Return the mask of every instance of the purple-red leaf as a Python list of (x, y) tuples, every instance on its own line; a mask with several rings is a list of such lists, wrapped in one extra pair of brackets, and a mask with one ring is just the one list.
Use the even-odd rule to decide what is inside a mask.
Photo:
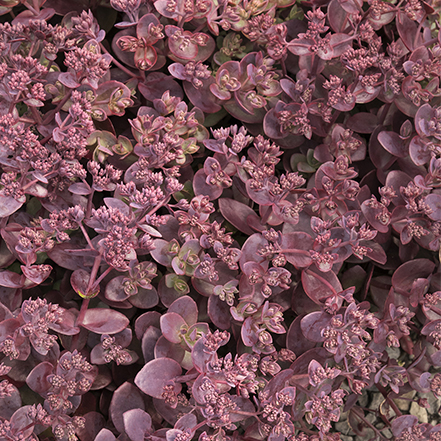
[(115, 436), (109, 429), (103, 428), (98, 434), (95, 439), (94, 441), (116, 441), (116, 437)]
[(0, 194), (0, 218), (1, 218), (9, 216), (15, 212), (22, 206), (25, 201), (26, 203), (26, 196), (22, 195), (18, 200), (10, 196), (5, 196), (2, 194)]
[[(168, 358), (158, 358), (147, 363), (138, 373), (135, 378), (135, 384), (139, 387), (142, 392), (155, 398), (161, 398), (164, 391), (164, 387), (177, 376), (181, 375), (182, 371), (181, 366), (175, 360)], [(177, 383), (173, 385), (174, 393), (179, 393), (181, 389), (181, 383)]]
[(305, 268), (311, 265), (312, 261), (309, 250), (311, 250), (314, 241), (309, 234), (301, 232), (295, 232), (291, 233), (286, 233), (282, 235), (281, 247), (285, 250), (284, 253), (286, 260), (297, 268)]
[(392, 277), (392, 285), (396, 291), (405, 295), (409, 293), (415, 280), (421, 278), (426, 278), (430, 276), (435, 268), (435, 263), (427, 259), (415, 259), (411, 261), (403, 263), (400, 267), (396, 269)]
[(80, 86), (80, 85), (71, 72), (63, 72), (59, 74), (58, 79), (63, 85), (69, 88), (74, 89)]
[(396, 132), (387, 131), (383, 131), (378, 134), (378, 140), (383, 147), (390, 153), (395, 156), (403, 158), (407, 156), (408, 152), (406, 146), (404, 142)]
[(29, 374), (26, 379), (27, 385), (35, 392), (39, 394), (45, 394), (51, 387), (51, 383), (47, 379), (48, 375), (53, 374), (54, 367), (50, 362), (45, 361), (36, 366)]
[(21, 396), (19, 391), (16, 386), (11, 385), (11, 395), (0, 398), (0, 418), (10, 419), (14, 412), (18, 410), (22, 405), (22, 401)]
[(425, 201), (426, 205), (427, 204), (431, 211), (428, 215), (429, 218), (435, 221), (441, 221), (441, 195), (439, 194), (433, 193), (426, 196)]
[(258, 223), (259, 217), (252, 208), (238, 201), (232, 199), (226, 198), (222, 198), (218, 200), (220, 210), (225, 219), (238, 229), (240, 231), (248, 235), (252, 235), (256, 231), (249, 227), (249, 217), (254, 217)]
[(123, 416), (125, 412), (133, 409), (144, 410), (144, 401), (142, 396), (138, 389), (131, 383), (125, 382), (114, 392), (109, 409), (109, 413), (112, 419), (113, 424), (118, 431), (122, 433), (124, 430), (124, 426)]
[(161, 330), (165, 338), (169, 341), (173, 343), (180, 343), (182, 338), (183, 332), (185, 333), (188, 327), (184, 319), (178, 314), (174, 312), (168, 312), (161, 317), (160, 322)]
[(121, 313), (112, 309), (95, 308), (87, 310), (81, 325), (82, 326), (90, 331), (100, 334), (115, 334), (121, 331), (127, 327), (129, 323), (129, 319)]
[(169, 313), (173, 312), (179, 314), (185, 321), (188, 326), (190, 326), (196, 323), (198, 319), (198, 308), (196, 303), (190, 296), (184, 296), (179, 298), (172, 303), (168, 309)]
[(131, 440), (132, 441), (144, 441), (145, 435), (152, 432), (152, 420), (149, 414), (141, 408), (134, 408), (123, 413), (124, 430)]
[(26, 278), (21, 275), (14, 272), (7, 270), (5, 270), (0, 272), (0, 286), (2, 286), (10, 288), (19, 288), (23, 287)]
[(303, 287), (309, 298), (318, 304), (323, 304), (323, 301), (327, 298), (335, 295), (343, 290), (339, 280), (333, 271), (324, 272), (316, 271), (311, 268), (302, 271), (302, 276), (301, 276)]
[(309, 340), (316, 342), (321, 342), (325, 340), (321, 333), (329, 324), (332, 318), (330, 314), (320, 311), (316, 311), (309, 314), (302, 319), (300, 325), (303, 335)]

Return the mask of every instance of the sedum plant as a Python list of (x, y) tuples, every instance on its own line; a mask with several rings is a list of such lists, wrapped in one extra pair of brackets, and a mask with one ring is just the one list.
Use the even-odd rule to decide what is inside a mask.
[[(441, 68), (440, 5), (437, 1), (405, 0), (263, 0), (107, 0), (71, 2), (63, 0), (0, 0), (0, 439), (10, 441), (146, 441), (338, 441), (348, 434), (374, 440), (441, 440), (441, 424), (426, 421), (401, 406), (405, 400), (433, 413), (439, 412), (441, 393)], [(367, 396), (381, 397), (379, 408), (372, 409), (363, 404)], [(341, 434), (341, 421), (347, 421), (349, 433)]]

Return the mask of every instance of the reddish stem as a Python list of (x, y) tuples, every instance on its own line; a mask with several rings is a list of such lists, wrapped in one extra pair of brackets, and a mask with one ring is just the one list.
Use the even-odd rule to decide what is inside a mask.
[(121, 64), (105, 47), (102, 43), (100, 43), (100, 47), (103, 51), (104, 52), (111, 56), (112, 56), (112, 62), (121, 70), (131, 77), (139, 80), (142, 78), (138, 75), (137, 75)]
[(84, 226), (80, 222), (79, 226), (88, 244), (91, 249), (91, 250), (95, 250), (95, 249), (86, 230)]
[(389, 397), (387, 392), (385, 388), (380, 384), (379, 383), (375, 383), (376, 386), (380, 392), (390, 405), (398, 417), (402, 415), (402, 413), (393, 400)]
[(383, 440), (387, 441), (389, 439), (385, 437), (384, 437), (379, 430), (368, 421), (365, 417), (361, 415), (353, 408), (351, 410), (355, 416), (359, 418), (364, 423), (369, 427)]
[(95, 257), (94, 265), (93, 265), (85, 295), (87, 296), (83, 301), (78, 318), (77, 319), (76, 326), (81, 326), (83, 321), (90, 301), (89, 294), (95, 282), (96, 276), (100, 267), (103, 250), (101, 247), (99, 255)]
[[(58, 103), (56, 108), (49, 112), (48, 111), (47, 117), (43, 120), (42, 125), (46, 125), (50, 123), (56, 114), (63, 106), (68, 100), (71, 96), (72, 90), (69, 90), (69, 91), (62, 100)], [(50, 139), (52, 135), (51, 135), (46, 138)], [(44, 141), (44, 140), (40, 141), (43, 145)]]

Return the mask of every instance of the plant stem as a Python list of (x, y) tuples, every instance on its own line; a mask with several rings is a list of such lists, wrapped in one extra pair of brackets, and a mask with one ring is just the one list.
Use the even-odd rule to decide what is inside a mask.
[(358, 417), (364, 423), (369, 427), (383, 440), (388, 441), (388, 438), (387, 438), (381, 434), (381, 432), (374, 426), (364, 417), (357, 412), (353, 407), (351, 410), (357, 418)]
[(97, 287), (98, 287), (99, 283), (111, 272), (113, 268), (110, 265), (96, 280), (92, 287), (92, 291), (93, 290)]
[(390, 405), (398, 417), (402, 415), (402, 413), (393, 400), (389, 397), (387, 392), (385, 388), (380, 384), (379, 383), (375, 383), (376, 386), (380, 392)]
[(81, 307), (80, 312), (77, 319), (76, 326), (81, 326), (85, 316), (86, 311), (87, 311), (90, 300), (89, 298), (84, 298)]
[(102, 43), (100, 43), (100, 47), (103, 51), (104, 52), (111, 56), (112, 56), (112, 62), (120, 69), (131, 77), (139, 80), (142, 78), (138, 75), (137, 75), (124, 66), (111, 54), (109, 52)]
[(434, 306), (430, 306), (429, 309), (436, 313), (436, 314), (441, 315), (441, 309), (438, 308)]
[(81, 326), (85, 316), (90, 300), (88, 296), (90, 292), (93, 285), (94, 285), (96, 276), (98, 272), (102, 256), (103, 250), (101, 247), (99, 255), (95, 257), (94, 265), (93, 265), (85, 295), (87, 296), (84, 298), (81, 307), (79, 315), (77, 319), (76, 326)]
[(91, 250), (95, 250), (95, 249), (86, 230), (84, 226), (80, 222), (79, 226), (88, 244), (91, 249)]
[(41, 124), (42, 120), (41, 116), (35, 107), (31, 107), (31, 111), (37, 124)]
[(374, 269), (374, 265), (371, 263), (370, 263), (367, 277), (365, 280), (363, 292), (361, 299), (361, 301), (364, 301), (366, 299), (367, 295), (370, 285), (370, 283), (372, 279)]
[(418, 47), (418, 38), (420, 35), (421, 29), (423, 25), (423, 24), (427, 17), (427, 12), (423, 17), (420, 22), (416, 33), (415, 34), (413, 42), (415, 48)]
[[(56, 108), (46, 114), (49, 115), (43, 120), (42, 125), (46, 125), (50, 123), (56, 114), (70, 98), (72, 91), (73, 90), (69, 90), (69, 91), (62, 100), (58, 103)], [(43, 140), (39, 142), (41, 142), (43, 145), (44, 141), (45, 140)], [(46, 141), (51, 138), (51, 134)]]
[(272, 206), (268, 206), (267, 210), (264, 214), (261, 219), (261, 223), (264, 224), (265, 224), (272, 213)]
[(86, 294), (88, 294), (91, 290), (92, 286), (94, 286), (95, 280), (98, 273), (100, 264), (102, 259), (103, 249), (101, 248), (99, 253), (95, 258), (94, 264), (92, 268), (92, 269), (88, 283)]
[(380, 123), (384, 121), (391, 106), (391, 103), (386, 103), (388, 104), (385, 104), (381, 113), (378, 119), (378, 120)]
[(428, 348), (424, 347), (421, 352), (420, 354), (412, 363), (407, 369), (408, 370), (419, 364), (420, 360), (421, 361), (425, 354), (427, 349)]
[(89, 196), (87, 206), (85, 217), (87, 219), (89, 219), (91, 214), (93, 202), (93, 198), (95, 190), (94, 192), (93, 188), (92, 191)]

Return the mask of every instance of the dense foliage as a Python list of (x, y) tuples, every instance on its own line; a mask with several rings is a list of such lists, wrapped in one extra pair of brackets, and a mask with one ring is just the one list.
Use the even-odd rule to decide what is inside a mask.
[[(436, 406), (441, 393), (441, 71), (440, 2), (435, 0), (138, 0), (0, 0), (0, 268), (0, 440), (122, 441), (289, 441), (340, 440), (335, 424), (344, 412), (353, 432), (366, 438), (441, 441), (441, 424), (432, 425), (400, 410), (398, 400), (414, 400), (420, 407)], [(381, 408), (368, 410), (359, 402), (366, 393), (383, 395)], [(373, 412), (382, 424), (373, 424), (368, 414)]]

